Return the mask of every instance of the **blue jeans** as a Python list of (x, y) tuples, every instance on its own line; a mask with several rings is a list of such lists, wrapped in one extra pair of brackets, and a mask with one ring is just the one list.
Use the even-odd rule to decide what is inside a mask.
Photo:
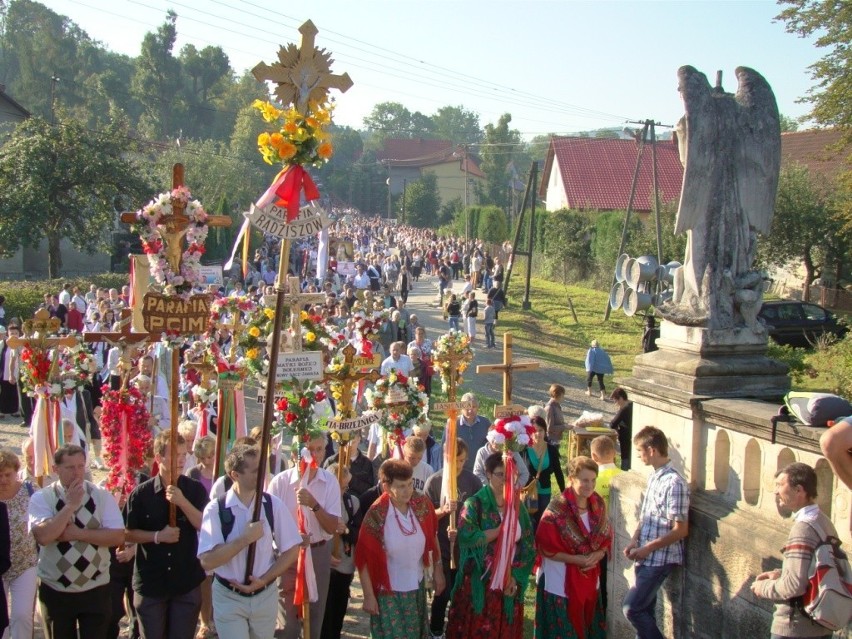
[(486, 323), (484, 326), (485, 328), (486, 346), (496, 346), (494, 329), (495, 325), (494, 323)]
[(655, 617), (657, 594), (665, 580), (675, 567), (675, 563), (662, 566), (652, 566), (636, 565), (635, 570), (636, 582), (626, 595), (623, 602), (623, 614), (636, 630), (638, 639), (665, 639), (663, 635), (658, 628)]
[(459, 331), (459, 325), (460, 317), (458, 316), (448, 316), (449, 329)]

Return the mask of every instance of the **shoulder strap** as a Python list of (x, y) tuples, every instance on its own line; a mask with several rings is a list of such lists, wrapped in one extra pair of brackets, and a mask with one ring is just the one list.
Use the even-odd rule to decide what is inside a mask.
[(265, 492), (262, 495), (262, 504), (264, 512), (271, 530), (274, 534), (275, 527), (274, 524), (274, 520), (273, 507), (270, 495)]
[(225, 505), (226, 496), (222, 495), (217, 499), (218, 504), (219, 516), (223, 538), (225, 543), (233, 529), (234, 523), (234, 516), (230, 508)]
[(35, 489), (32, 483), (28, 480), (24, 482), (24, 485), (26, 489), (29, 496), (32, 497), (35, 491)]

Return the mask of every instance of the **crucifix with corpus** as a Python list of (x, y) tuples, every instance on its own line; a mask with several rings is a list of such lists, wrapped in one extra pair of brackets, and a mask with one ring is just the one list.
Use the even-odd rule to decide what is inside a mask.
[(119, 321), (120, 327), (119, 332), (88, 332), (83, 335), (84, 342), (91, 343), (104, 342), (119, 349), (118, 368), (119, 372), (119, 388), (123, 390), (128, 386), (130, 372), (133, 367), (133, 361), (144, 344), (159, 342), (159, 336), (153, 336), (146, 332), (133, 332), (131, 327), (132, 309), (123, 307)]
[[(35, 379), (39, 386), (49, 384), (56, 378), (60, 354), (55, 349), (74, 346), (79, 342), (74, 336), (57, 336), (62, 321), (55, 317), (51, 318), (47, 309), (39, 309), (32, 319), (24, 321), (22, 327), (23, 337), (13, 336), (5, 340), (8, 346), (16, 350), (25, 348), (31, 351), (30, 360), (50, 361), (50, 365), (43, 379)], [(44, 477), (50, 474), (53, 451), (61, 440), (60, 409), (58, 400), (38, 391), (31, 424), (34, 458), (34, 472), (38, 485), (42, 486)]]
[[(165, 248), (165, 256), (173, 273), (179, 274), (184, 251), (183, 244), (191, 219), (184, 214), (185, 203), (173, 197), (171, 214), (164, 215), (157, 229)], [(178, 476), (177, 467), (177, 425), (179, 413), (179, 377), (180, 351), (176, 344), (171, 345), (171, 376), (170, 399), (171, 416), (170, 433), (170, 483), (174, 484)], [(184, 166), (178, 163), (173, 166), (172, 191), (184, 186)], [(233, 220), (228, 216), (215, 216), (211, 215), (207, 217), (206, 224), (213, 227), (223, 227), (230, 226)], [(139, 221), (135, 213), (127, 212), (121, 215), (121, 222), (134, 224)], [(175, 526), (176, 514), (174, 504), (170, 504), (170, 524)], [(183, 330), (175, 329), (170, 322), (168, 333), (180, 334)], [(159, 336), (156, 331), (151, 331), (152, 334)], [(143, 307), (143, 316), (147, 310)], [(206, 316), (203, 321), (206, 325)]]
[[(511, 404), (513, 376), (515, 372), (525, 372), (539, 369), (540, 363), (532, 361), (517, 362), (513, 361), (512, 334), (507, 332), (504, 336), (503, 343), (503, 360), (501, 364), (477, 365), (477, 373), (501, 373), (503, 377), (503, 406), (495, 407), (495, 416), (500, 416), (501, 408), (504, 416), (511, 413), (513, 409)], [(522, 406), (520, 412), (524, 412)]]

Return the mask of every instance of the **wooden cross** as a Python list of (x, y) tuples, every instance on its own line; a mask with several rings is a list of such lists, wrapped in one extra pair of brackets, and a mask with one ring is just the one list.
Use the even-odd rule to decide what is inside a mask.
[(232, 313), (230, 324), (225, 322), (218, 322), (214, 323), (215, 328), (220, 329), (225, 329), (230, 332), (231, 340), (228, 355), (228, 360), (229, 364), (234, 364), (236, 360), (238, 341), (238, 337), (245, 329), (245, 325), (241, 323), (242, 317), (242, 312), (238, 310)]
[[(166, 258), (173, 272), (179, 275), (183, 249), (183, 239), (187, 232), (190, 220), (184, 213), (184, 204), (174, 200), (172, 206), (173, 210), (172, 215), (164, 215), (158, 228), (159, 233), (165, 244)], [(232, 224), (231, 216), (221, 216), (209, 215), (207, 219), (207, 225), (211, 227), (226, 227)], [(175, 189), (184, 186), (184, 166), (178, 163), (173, 166), (173, 177), (172, 188)], [(139, 222), (135, 212), (126, 212), (121, 214), (120, 218), (123, 223), (134, 224)]]
[(354, 416), (354, 405), (352, 393), (352, 388), (362, 380), (366, 380), (374, 383), (382, 377), (380, 373), (375, 367), (365, 371), (366, 366), (362, 368), (356, 364), (357, 349), (348, 343), (342, 350), (344, 358), (344, 367), (339, 373), (327, 373), (323, 381), (341, 385), (341, 398), (338, 408), (338, 416), (342, 419), (347, 419)]
[(27, 346), (34, 350), (46, 350), (60, 346), (74, 346), (77, 342), (77, 338), (73, 336), (55, 336), (61, 327), (61, 320), (56, 317), (51, 318), (48, 311), (43, 308), (34, 313), (34, 318), (24, 321), (22, 325), (23, 337), (11, 336), (5, 342), (14, 349)]
[(301, 327), (301, 311), (305, 305), (317, 302), (324, 302), (326, 298), (325, 293), (302, 293), (300, 285), (300, 281), (298, 277), (288, 277), (289, 293), (284, 295), (284, 302), (290, 309), (290, 329), (292, 336), (292, 348), (293, 352), (299, 352), (302, 350)]
[(208, 389), (212, 387), (212, 382), (217, 379), (218, 373), (217, 366), (209, 362), (202, 359), (192, 359), (192, 356), (198, 354), (191, 351), (187, 351), (184, 356), (184, 368), (197, 371), (201, 376), (201, 384), (202, 388)]
[(502, 373), (503, 377), (503, 405), (511, 405), (513, 375), (515, 371), (521, 372), (535, 370), (541, 365), (537, 362), (513, 362), (512, 353), (512, 335), (508, 332), (504, 334), (503, 345), (503, 362), (499, 364), (477, 366), (477, 373)]
[(154, 336), (146, 332), (132, 332), (132, 309), (125, 307), (121, 311), (119, 332), (89, 332), (82, 334), (85, 343), (105, 342), (121, 349), (119, 364), (122, 390), (127, 387), (128, 375), (132, 367), (132, 359), (142, 344), (147, 343), (154, 343), (160, 341), (160, 335)]
[(326, 100), (329, 89), (334, 88), (346, 92), (353, 84), (348, 74), (336, 75), (331, 73), (332, 60), (328, 51), (315, 47), (315, 40), (318, 30), (309, 19), (298, 29), (302, 36), (301, 47), (297, 48), (293, 43), (279, 47), (278, 60), (270, 65), (262, 62), (255, 66), (252, 73), (259, 82), (271, 81), (278, 84), (273, 93), (283, 105), (292, 103), (300, 113), (305, 113), (309, 104), (321, 104)]

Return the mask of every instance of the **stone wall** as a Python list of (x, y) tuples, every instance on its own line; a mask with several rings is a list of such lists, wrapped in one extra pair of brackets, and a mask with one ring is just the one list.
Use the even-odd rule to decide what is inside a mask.
[[(820, 507), (832, 519), (847, 551), (852, 546), (850, 505), (852, 493), (835, 478), (825, 459), (820, 456), (818, 440), (822, 430), (780, 424), (773, 444), (770, 419), (777, 411), (777, 404), (745, 399), (703, 399), (657, 388), (657, 392), (633, 379), (634, 433), (649, 423), (662, 428), (669, 436), (672, 461), (688, 480), (691, 491), (690, 526), (685, 565), (670, 577), (658, 601), (658, 614), (665, 636), (678, 638), (729, 639), (768, 637), (773, 605), (753, 597), (749, 587), (757, 573), (781, 566), (781, 552), (790, 528), (789, 514), (778, 512), (773, 492), (775, 472), (790, 462), (800, 461), (817, 468)], [(633, 471), (617, 476), (611, 487), (611, 514), (616, 533), (613, 561), (609, 565), (609, 638), (630, 639), (635, 636), (619, 605), (633, 580), (633, 565), (621, 555), (637, 525), (639, 509), (649, 470), (634, 458)], [(850, 632), (837, 636), (852, 637)]]

